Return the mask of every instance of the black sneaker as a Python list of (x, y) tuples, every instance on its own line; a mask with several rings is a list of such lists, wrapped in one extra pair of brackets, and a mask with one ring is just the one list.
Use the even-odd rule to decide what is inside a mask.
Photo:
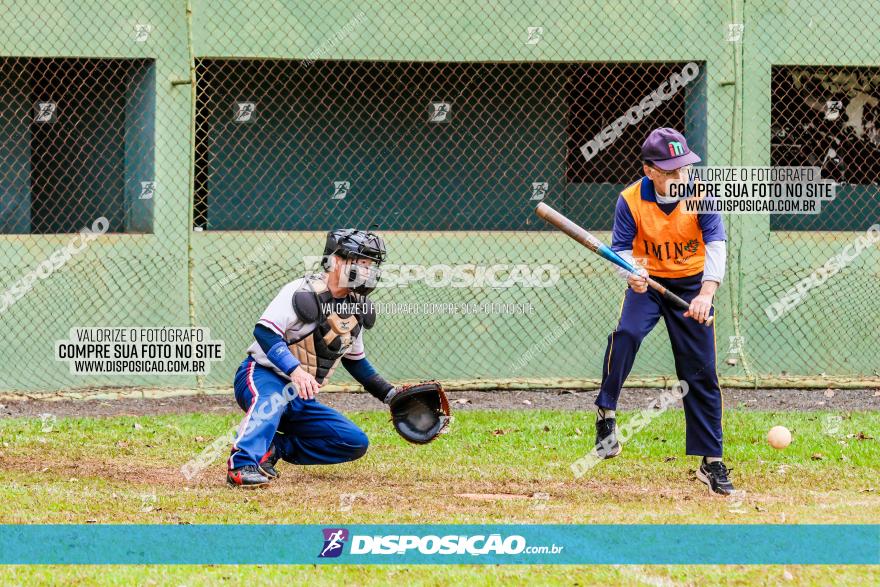
[(622, 451), (622, 447), (618, 441), (616, 433), (616, 418), (605, 418), (596, 420), (596, 442), (595, 449), (598, 456), (604, 459), (608, 459), (618, 456)]
[(707, 463), (704, 457), (699, 468), (696, 473), (697, 478), (708, 486), (711, 492), (720, 495), (731, 495), (734, 491), (734, 487), (728, 476), (730, 470), (720, 461), (715, 461), (711, 463)]
[(227, 484), (233, 487), (239, 487), (251, 489), (264, 486), (269, 483), (269, 479), (259, 471), (258, 467), (254, 465), (248, 465), (235, 469), (228, 470), (227, 475)]
[(273, 443), (266, 454), (261, 458), (258, 466), (261, 473), (267, 477), (270, 481), (276, 479), (280, 476), (275, 468), (275, 464), (280, 460), (276, 449), (274, 443)]

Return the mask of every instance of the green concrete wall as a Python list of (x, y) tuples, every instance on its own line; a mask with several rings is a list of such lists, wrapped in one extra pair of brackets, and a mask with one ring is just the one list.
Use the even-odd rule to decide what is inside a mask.
[[(191, 232), (190, 217), (193, 131), (191, 61), (194, 57), (305, 58), (323, 46), (323, 59), (462, 61), (695, 61), (706, 63), (706, 155), (710, 164), (769, 164), (770, 125), (769, 72), (773, 64), (834, 64), (876, 66), (880, 61), (874, 6), (866, 0), (837, 2), (821, 8), (807, 1), (691, 2), (523, 2), (425, 1), (312, 2), (192, 0), (191, 27), (185, 2), (79, 2), (66, 4), (13, 0), (4, 14), (0, 56), (66, 56), (147, 58), (155, 60), (155, 178), (157, 185), (152, 234), (103, 236), (1, 316), (0, 387), (12, 390), (53, 390), (113, 385), (196, 386), (196, 378), (75, 377), (52, 358), (54, 342), (75, 326), (202, 325), (227, 342), (228, 361), (215, 366), (202, 385), (228, 385), (248, 343), (255, 318), (281, 285), (302, 272), (301, 257), (316, 254), (323, 237), (317, 232)], [(615, 322), (623, 289), (608, 268), (559, 235), (537, 232), (448, 233), (391, 231), (387, 236), (393, 263), (518, 262), (560, 262), (564, 268), (559, 286), (551, 290), (461, 291), (378, 291), (377, 301), (533, 301), (536, 311), (531, 316), (476, 316), (451, 321), (438, 317), (385, 316), (367, 337), (368, 353), (389, 379), (432, 377), (443, 379), (598, 378), (606, 337)], [(746, 358), (733, 367), (719, 362), (721, 376), (753, 379), (792, 376), (870, 377), (878, 374), (878, 251), (872, 248), (799, 308), (772, 324), (763, 311), (777, 296), (852, 241), (856, 232), (770, 232), (767, 217), (740, 216), (726, 219), (730, 241), (728, 277), (718, 296), (718, 351), (723, 357), (729, 336), (744, 336)], [(4, 288), (70, 239), (64, 235), (0, 235), (0, 286)], [(672, 359), (661, 325), (647, 340), (634, 368), (637, 375), (672, 375)], [(558, 337), (555, 350), (515, 370), (519, 354), (559, 328), (571, 316), (577, 323)], [(726, 26), (731, 20), (746, 22), (742, 43), (725, 42)], [(153, 26), (148, 43), (132, 42), (134, 25), (146, 21)], [(544, 26), (546, 43), (524, 44), (525, 28)], [(329, 48), (326, 41), (355, 17), (362, 23)], [(865, 229), (878, 219), (865, 218)]]
[[(110, 57), (155, 59), (155, 180), (158, 185), (152, 234), (110, 234), (100, 237), (49, 278), (37, 282), (32, 290), (2, 315), (3, 331), (0, 358), (3, 389), (48, 390), (115, 385), (195, 385), (195, 377), (154, 378), (110, 376), (70, 376), (66, 363), (54, 361), (54, 342), (67, 337), (70, 328), (78, 326), (119, 326), (188, 325), (190, 321), (188, 274), (188, 257), (190, 189), (191, 86), (171, 86), (171, 80), (190, 78), (185, 4), (173, 2), (158, 3), (141, 0), (108, 3), (88, 0), (74, 3), (16, 2), (3, 10), (3, 35), (0, 46), (2, 56), (29, 57)], [(69, 242), (72, 235), (0, 235), (0, 268), (3, 290)], [(133, 43), (134, 26), (142, 21), (153, 24), (150, 43)], [(82, 219), (82, 226), (90, 225), (93, 219)]]

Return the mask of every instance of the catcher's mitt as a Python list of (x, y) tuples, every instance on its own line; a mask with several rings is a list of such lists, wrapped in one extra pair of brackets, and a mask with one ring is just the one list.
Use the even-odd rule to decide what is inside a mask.
[(417, 384), (403, 386), (393, 389), (386, 398), (385, 403), (389, 405), (394, 426), (398, 433), (407, 441), (417, 444), (425, 444), (431, 442), (440, 434), (446, 431), (451, 419), (449, 403), (440, 383), (436, 381), (428, 381)]

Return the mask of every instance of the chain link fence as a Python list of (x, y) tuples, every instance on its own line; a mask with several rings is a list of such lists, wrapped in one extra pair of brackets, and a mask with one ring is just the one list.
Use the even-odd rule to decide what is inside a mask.
[(55, 342), (69, 337), (72, 328), (91, 326), (186, 326), (191, 323), (188, 276), (190, 221), (191, 86), (171, 84), (190, 80), (188, 38), (184, 8), (170, 3), (87, 3), (11, 2), (0, 13), (0, 221), (0, 284), (2, 388), (10, 390), (62, 391), (82, 387), (157, 386), (192, 387), (195, 379), (179, 375), (148, 376), (72, 375), (67, 362), (55, 360)]
[[(683, 130), (692, 149), (709, 165), (813, 165), (841, 184), (837, 199), (816, 216), (727, 216), (728, 274), (716, 298), (718, 371), (726, 384), (815, 385), (867, 384), (878, 377), (875, 344), (880, 304), (873, 295), (880, 256), (873, 242), (821, 281), (810, 276), (878, 223), (878, 70), (878, 49), (860, 42), (880, 24), (866, 1), (821, 7), (793, 2), (734, 2), (718, 7), (688, 2), (615, 2), (602, 5), (452, 2), (446, 4), (374, 2), (356, 6), (194, 0), (159, 7), (143, 2), (62, 9), (20, 1), (0, 17), (6, 36), (0, 43), (0, 236), (3, 387), (14, 390), (126, 387), (228, 387), (258, 316), (284, 283), (316, 269), (325, 231), (339, 227), (372, 227), (386, 238), (389, 254), (382, 286), (373, 295), (381, 310), (377, 326), (367, 334), (367, 354), (385, 376), (397, 381), (434, 377), (468, 386), (592, 386), (598, 382), (607, 336), (615, 326), (625, 286), (608, 264), (542, 223), (532, 212), (540, 200), (555, 207), (608, 243), (619, 191), (641, 177), (640, 145), (651, 129), (665, 125)], [(205, 376), (73, 375), (54, 355), (54, 344), (78, 326), (204, 326), (225, 343), (227, 357)], [(641, 348), (630, 383), (652, 385), (674, 377), (673, 358), (661, 323)], [(76, 237), (85, 226), (99, 234)]]

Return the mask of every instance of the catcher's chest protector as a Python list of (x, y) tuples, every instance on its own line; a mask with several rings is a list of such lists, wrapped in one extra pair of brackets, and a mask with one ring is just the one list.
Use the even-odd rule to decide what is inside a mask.
[(343, 300), (335, 300), (323, 279), (313, 276), (306, 279), (304, 287), (294, 294), (293, 305), (298, 318), (306, 323), (315, 323), (315, 328), (300, 338), (288, 343), (289, 349), (307, 371), (320, 383), (329, 378), (340, 360), (350, 349), (362, 328), (371, 328), (375, 321), (375, 313), (371, 303), (363, 296), (351, 293)]

